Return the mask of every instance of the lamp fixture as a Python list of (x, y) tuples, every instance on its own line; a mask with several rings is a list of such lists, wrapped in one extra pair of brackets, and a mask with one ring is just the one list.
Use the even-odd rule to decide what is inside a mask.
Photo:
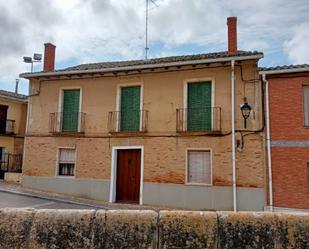
[(23, 62), (26, 63), (31, 63), (31, 72), (33, 72), (33, 63), (36, 63), (41, 62), (42, 58), (42, 54), (34, 53), (33, 58), (32, 57), (24, 56), (23, 58)]
[(243, 100), (244, 102), (240, 107), (241, 112), (244, 119), (244, 128), (247, 128), (247, 119), (249, 118), (251, 110), (252, 109), (250, 105), (249, 105), (246, 97), (245, 96)]

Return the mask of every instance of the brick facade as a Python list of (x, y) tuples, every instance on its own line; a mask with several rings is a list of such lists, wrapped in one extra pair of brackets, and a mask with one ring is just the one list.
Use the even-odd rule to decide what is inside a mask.
[(274, 207), (309, 209), (309, 193), (307, 171), (307, 164), (309, 161), (309, 148), (307, 144), (309, 140), (309, 129), (304, 126), (303, 86), (309, 85), (309, 74), (300, 74), (269, 76), (270, 112), (270, 121), (272, 150), (273, 188)]

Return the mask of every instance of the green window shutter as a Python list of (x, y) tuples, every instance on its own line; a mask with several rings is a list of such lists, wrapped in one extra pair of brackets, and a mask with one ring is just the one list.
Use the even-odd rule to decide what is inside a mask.
[(211, 82), (200, 82), (196, 83), (188, 83), (188, 90), (187, 109), (188, 107), (187, 116), (187, 131), (204, 131), (211, 130), (211, 120), (212, 120), (211, 116), (212, 111), (211, 104), (212, 87)]
[(62, 131), (67, 132), (71, 132), (78, 131), (79, 109), (80, 94), (80, 90), (73, 89), (75, 90), (64, 90), (63, 93), (63, 103), (62, 124)]
[(140, 125), (140, 86), (136, 86), (132, 87), (125, 87), (121, 88), (121, 103), (120, 126), (120, 130), (123, 131), (139, 131)]

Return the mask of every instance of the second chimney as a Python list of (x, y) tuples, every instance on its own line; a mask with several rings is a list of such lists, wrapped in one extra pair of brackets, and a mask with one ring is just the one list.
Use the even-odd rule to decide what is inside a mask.
[(228, 34), (228, 53), (231, 54), (236, 54), (237, 52), (237, 17), (229, 17), (227, 18)]
[(55, 52), (56, 46), (51, 43), (45, 43), (44, 46), (45, 46), (44, 57), (44, 64), (43, 71), (45, 72), (54, 71), (55, 67)]

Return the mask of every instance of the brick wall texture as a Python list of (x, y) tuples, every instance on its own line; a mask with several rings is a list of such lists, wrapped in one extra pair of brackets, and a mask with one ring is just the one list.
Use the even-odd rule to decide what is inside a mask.
[[(202, 137), (169, 137), (113, 138), (94, 138), (50, 137), (27, 137), (25, 140), (25, 156), (24, 175), (35, 176), (55, 176), (56, 172), (57, 158), (57, 154), (58, 148), (65, 147), (69, 147), (76, 148), (77, 157), (76, 162), (76, 177), (87, 179), (110, 179), (111, 162), (112, 146), (129, 146), (140, 145), (144, 146), (144, 182), (168, 183), (185, 184), (186, 162), (186, 149), (193, 148), (204, 149), (211, 148), (212, 152), (213, 180), (213, 184), (219, 186), (232, 186), (231, 149), (231, 136), (221, 137), (222, 138)], [(264, 156), (262, 146), (262, 138), (258, 133), (245, 138), (247, 142), (243, 151), (237, 153), (237, 185), (244, 187), (263, 187), (264, 181)]]
[[(303, 85), (309, 85), (309, 75), (293, 75), (288, 77), (274, 78), (269, 79), (270, 95), (270, 110), (271, 142), (282, 141), (309, 141), (309, 129), (304, 126)], [(274, 205), (279, 207), (296, 208), (300, 208), (309, 209), (309, 192), (307, 170), (307, 164), (309, 161), (309, 147), (272, 147), (273, 188), (274, 200)]]

